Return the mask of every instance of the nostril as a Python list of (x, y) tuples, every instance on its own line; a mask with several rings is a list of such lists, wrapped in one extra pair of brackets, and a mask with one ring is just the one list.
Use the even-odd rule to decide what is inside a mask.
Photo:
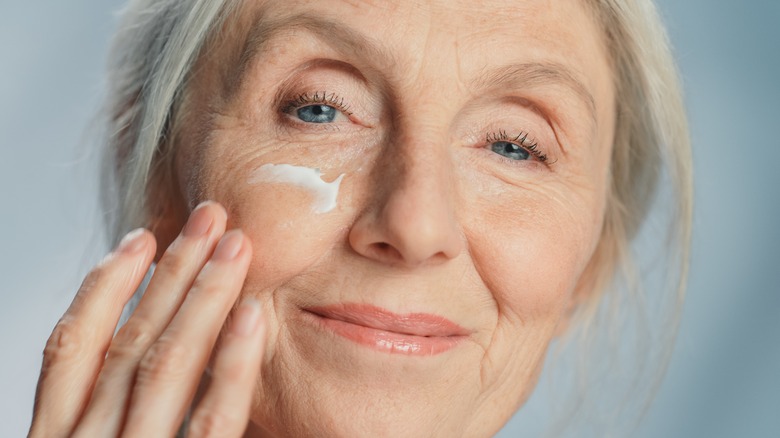
[(377, 242), (372, 245), (374, 252), (379, 259), (387, 261), (396, 262), (402, 257), (399, 251), (393, 246), (386, 242)]

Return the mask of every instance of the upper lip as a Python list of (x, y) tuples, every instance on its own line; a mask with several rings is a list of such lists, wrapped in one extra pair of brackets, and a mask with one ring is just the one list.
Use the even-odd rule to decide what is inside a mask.
[(415, 313), (399, 314), (370, 304), (342, 303), (341, 304), (313, 307), (308, 307), (303, 310), (322, 317), (341, 321), (379, 330), (403, 334), (425, 337), (443, 337), (464, 336), (470, 334), (466, 329), (446, 318), (438, 315), (426, 313)]

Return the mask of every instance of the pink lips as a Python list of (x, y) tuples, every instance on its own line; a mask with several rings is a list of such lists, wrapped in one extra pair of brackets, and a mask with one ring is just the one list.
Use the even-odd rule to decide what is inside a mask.
[(303, 311), (322, 327), (352, 341), (384, 352), (414, 355), (435, 355), (453, 348), (468, 335), (468, 331), (448, 319), (435, 315), (423, 313), (397, 314), (375, 306), (364, 304), (339, 304), (330, 306), (307, 308)]

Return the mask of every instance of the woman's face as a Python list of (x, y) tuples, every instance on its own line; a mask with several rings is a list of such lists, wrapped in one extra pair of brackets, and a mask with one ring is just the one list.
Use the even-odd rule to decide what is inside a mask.
[[(242, 294), (259, 297), (265, 304), (270, 334), (251, 420), (271, 432), (297, 435), (356, 436), (480, 436), (496, 432), (531, 393), (549, 342), (563, 324), (583, 278), (600, 236), (606, 200), (614, 115), (612, 78), (600, 28), (583, 1), (480, 1), (426, 0), (400, 1), (247, 1), (228, 18), (221, 36), (210, 44), (197, 65), (178, 130), (176, 164), (179, 195), (191, 205), (209, 198), (226, 206), (231, 227), (240, 227), (253, 242), (254, 258)], [(307, 184), (338, 192), (333, 209), (323, 208)], [(309, 178), (308, 184), (290, 179), (292, 174)]]

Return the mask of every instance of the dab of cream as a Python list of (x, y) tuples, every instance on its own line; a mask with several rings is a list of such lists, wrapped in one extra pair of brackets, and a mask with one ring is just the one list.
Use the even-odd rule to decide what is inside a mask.
[(309, 190), (314, 194), (315, 200), (312, 207), (315, 213), (325, 213), (330, 211), (337, 206), (337, 198), (340, 184), (344, 176), (344, 173), (331, 182), (325, 182), (322, 178), (322, 172), (318, 169), (311, 168), (286, 164), (265, 164), (254, 171), (250, 177), (249, 184), (266, 183), (283, 183), (296, 185)]

